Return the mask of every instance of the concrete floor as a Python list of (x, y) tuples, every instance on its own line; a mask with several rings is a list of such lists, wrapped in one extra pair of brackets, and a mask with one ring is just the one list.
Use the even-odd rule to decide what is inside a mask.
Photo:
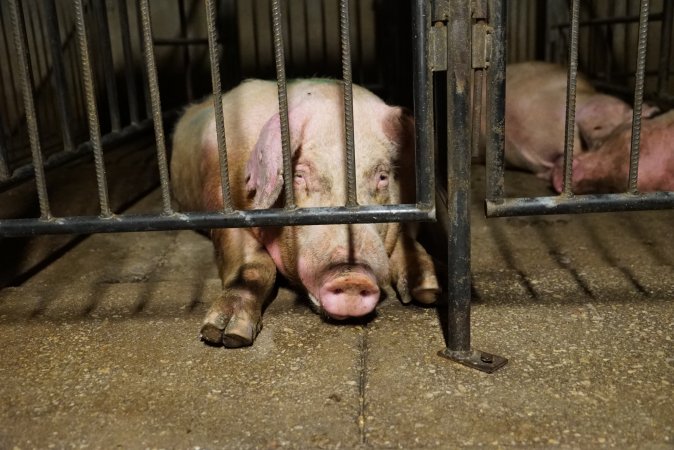
[[(253, 347), (231, 350), (206, 346), (198, 340), (199, 327), (206, 305), (220, 289), (208, 239), (187, 231), (94, 235), (21, 285), (0, 292), (0, 448), (452, 448), (457, 447), (674, 448), (674, 211), (484, 220), (479, 200), (484, 171), (476, 170), (472, 236), (474, 281), (473, 338), (474, 347), (509, 357), (509, 365), (490, 376), (449, 362), (435, 355), (445, 345), (437, 310), (387, 300), (380, 305), (376, 319), (364, 325), (335, 325), (322, 322), (294, 293), (283, 288), (264, 314), (264, 327)], [(540, 181), (524, 173), (509, 174), (511, 185), (521, 192), (545, 190)], [(134, 207), (136, 211), (150, 210), (159, 204), (156, 192)]]

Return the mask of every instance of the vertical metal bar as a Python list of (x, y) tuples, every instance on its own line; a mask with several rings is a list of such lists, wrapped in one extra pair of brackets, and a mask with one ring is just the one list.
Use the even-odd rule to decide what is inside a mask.
[(567, 87), (566, 117), (565, 132), (564, 161), (564, 179), (562, 195), (568, 196), (572, 195), (572, 169), (575, 129), (576, 86), (578, 67), (578, 47), (579, 25), (579, 12), (580, 0), (572, 0), (570, 16), (571, 20), (569, 50), (569, 57)]
[(136, 80), (134, 74), (133, 55), (130, 36), (130, 30), (127, 3), (127, 0), (119, 0), (119, 14), (121, 29), (122, 46), (124, 58), (124, 67), (129, 115), (131, 123), (139, 123), (139, 116)]
[(151, 110), (155, 133), (157, 152), (163, 207), (163, 213), (167, 215), (172, 214), (171, 202), (169, 186), (168, 164), (167, 161), (160, 96), (152, 37), (152, 29), (149, 0), (140, 0), (138, 4), (140, 8), (143, 46), (151, 103)]
[(344, 113), (346, 157), (347, 206), (357, 206), (357, 200), (356, 185), (355, 160), (354, 128), (353, 119), (353, 102), (352, 79), (351, 54), (349, 12), (349, 0), (340, 0), (340, 35), (342, 66), (344, 89)]
[[(142, 17), (141, 2), (136, 0), (136, 9), (137, 19), (138, 35), (140, 39), (142, 52), (144, 56), (149, 52), (154, 52), (154, 43), (151, 34), (147, 46), (144, 38), (145, 32)], [(141, 72), (142, 82), (146, 116), (149, 119), (152, 115), (152, 102), (150, 90), (150, 81), (147, 67), (142, 67)], [(153, 62), (154, 60), (154, 54), (152, 54)]]
[(120, 118), (118, 102), (118, 91), (116, 82), (113, 57), (111, 47), (111, 43), (107, 13), (105, 0), (93, 0), (94, 14), (96, 20), (98, 35), (100, 39), (101, 62), (104, 68), (104, 77), (108, 101), (108, 106), (110, 117), (112, 131), (120, 130)]
[(281, 139), (283, 159), (284, 186), (285, 200), (285, 207), (290, 209), (295, 208), (290, 138), (288, 113), (287, 90), (282, 23), (280, 0), (272, 0), (273, 40), (278, 92), (280, 127), (281, 125)]
[(87, 34), (84, 18), (82, 0), (74, 0), (77, 32), (79, 44), (81, 64), (81, 68), (85, 90), (90, 138), (94, 154), (95, 167), (99, 198), (101, 216), (106, 217), (111, 216), (108, 197), (108, 192), (102, 147), (101, 141), (100, 124), (99, 125), (95, 88), (89, 54)]
[(208, 37), (212, 83), (215, 120), (219, 159), (221, 179), (221, 189), (223, 201), (223, 211), (226, 213), (232, 210), (231, 196), (229, 182), (226, 145), (224, 122), (222, 103), (222, 91), (219, 66), (219, 48), (217, 31), (216, 26), (216, 9), (214, 0), (206, 0)]
[[(191, 64), (190, 49), (190, 45), (184, 45), (182, 49), (183, 57), (183, 62), (185, 73), (186, 94), (188, 102), (192, 101), (194, 96), (193, 93)], [(179, 0), (178, 4), (180, 25), (180, 34), (181, 38), (185, 39), (188, 37), (187, 26), (187, 21), (185, 7), (185, 0)], [(213, 18), (217, 17), (215, 11), (213, 11)], [(211, 6), (207, 4), (207, 8), (211, 9)], [(216, 40), (215, 45), (218, 45)], [(214, 23), (215, 19), (213, 19)]]
[(493, 28), (490, 61), (490, 66), (487, 72), (487, 89), (486, 146), (487, 187), (486, 192), (487, 201), (498, 202), (504, 198), (504, 179), (505, 121), (506, 45), (507, 3), (503, 0), (489, 0), (489, 22)]
[(9, 178), (11, 175), (7, 161), (7, 137), (5, 133), (4, 126), (0, 126), (0, 181), (3, 181)]
[[(20, 109), (20, 103), (19, 96), (15, 91), (17, 84), (15, 77), (14, 70), (7, 70), (9, 78), (10, 87), (2, 92), (4, 96), (3, 101), (3, 107), (6, 108), (13, 106), (15, 114), (18, 118)], [(2, 13), (3, 9), (0, 4), (0, 28), (2, 31), (2, 36), (5, 49), (4, 56), (5, 64), (11, 67), (12, 60), (10, 53), (10, 37), (8, 33), (8, 27), (5, 27), (5, 20)], [(4, 102), (9, 96), (11, 92), (12, 104), (7, 100), (7, 103)], [(7, 123), (8, 130), (11, 130), (13, 124)], [(9, 119), (10, 115), (8, 113), (4, 118)]]
[(45, 177), (40, 141), (31, 81), (30, 76), (30, 62), (26, 50), (26, 38), (24, 25), (22, 19), (23, 15), (16, 0), (9, 0), (11, 15), (11, 21), (14, 34), (15, 45), (18, 61), (19, 78), (22, 86), (25, 113), (35, 175), (41, 219), (49, 219), (51, 215)]
[(67, 86), (59, 26), (55, 0), (48, 0), (44, 3), (46, 18), (48, 36), (52, 58), (52, 76), (61, 126), (64, 149), (71, 152), (74, 149), (70, 125), (73, 123), (73, 116), (70, 107), (69, 99), (71, 98)]
[(470, 13), (469, 2), (461, 0), (450, 0), (448, 29), (448, 59), (447, 86), (448, 131), (448, 209), (449, 215), (448, 256), (448, 287), (449, 293), (448, 328), (448, 351), (466, 353), (470, 351), (470, 302), (471, 298), (470, 249), (470, 139), (468, 121), (470, 114), (469, 102), (470, 62)]
[(670, 64), (671, 60), (671, 52), (672, 40), (674, 36), (673, 30), (674, 26), (674, 2), (670, 1), (664, 1), (661, 26), (661, 33), (659, 62), (657, 92), (662, 95), (667, 92), (671, 68)]
[(637, 194), (637, 190), (639, 159), (640, 151), (642, 112), (645, 76), (647, 46), (648, 28), (649, 0), (641, 0), (639, 23), (638, 46), (635, 79), (635, 88), (632, 127), (629, 179), (629, 185), (628, 189), (630, 193)]
[(416, 199), (418, 205), (428, 207), (434, 204), (435, 192), (434, 143), (433, 136), (433, 108), (432, 104), (433, 92), (433, 83), (428, 56), (429, 50), (429, 31), (431, 26), (430, 15), (430, 0), (417, 0), (413, 5), (413, 40), (415, 47), (413, 63), (413, 77), (416, 147)]

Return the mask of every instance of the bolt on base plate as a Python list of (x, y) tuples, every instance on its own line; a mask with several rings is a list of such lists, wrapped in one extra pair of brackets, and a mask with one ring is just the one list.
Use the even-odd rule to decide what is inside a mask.
[(468, 367), (488, 373), (492, 373), (506, 365), (508, 361), (507, 359), (499, 356), (477, 350), (463, 351), (452, 351), (446, 348), (438, 352), (438, 355), (442, 357), (459, 363)]

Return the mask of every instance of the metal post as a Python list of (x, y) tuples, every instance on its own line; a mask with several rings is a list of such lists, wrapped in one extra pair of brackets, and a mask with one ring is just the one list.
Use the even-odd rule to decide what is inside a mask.
[(430, 15), (430, 0), (417, 0), (413, 6), (413, 37), (415, 49), (413, 68), (414, 102), (416, 146), (416, 199), (419, 206), (433, 208), (435, 199), (435, 169), (434, 165), (433, 116), (433, 80), (429, 60), (429, 35), (431, 26)]
[(471, 161), (469, 120), (470, 114), (471, 36), (471, 21), (470, 0), (449, 0), (448, 35), (447, 48), (448, 52), (447, 77), (448, 143), (448, 226), (448, 313), (447, 348), (440, 352), (440, 355), (475, 369), (490, 373), (505, 365), (507, 360), (498, 356), (471, 349), (470, 320), (471, 305), (470, 234), (470, 166)]

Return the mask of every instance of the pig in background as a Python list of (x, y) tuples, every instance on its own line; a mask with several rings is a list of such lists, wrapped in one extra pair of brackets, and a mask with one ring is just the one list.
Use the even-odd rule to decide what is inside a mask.
[[(529, 171), (549, 181), (552, 169), (557, 161), (563, 157), (565, 137), (567, 79), (567, 69), (557, 64), (544, 62), (525, 62), (507, 65), (506, 71), (505, 138), (505, 163), (510, 167)], [(632, 121), (632, 108), (626, 103), (615, 97), (597, 92), (585, 77), (579, 74), (577, 80), (574, 149), (577, 153), (597, 145), (609, 136), (615, 128)], [(657, 108), (645, 105), (643, 112), (645, 118), (657, 112)], [(483, 113), (482, 131), (486, 129)]]
[[(629, 164), (632, 132), (631, 123), (625, 123), (617, 128), (605, 139), (599, 143), (589, 152), (584, 152), (573, 157), (572, 191), (577, 194), (617, 192), (625, 192), (628, 187)], [(674, 191), (674, 109), (655, 118), (642, 120), (640, 155), (637, 188), (640, 192), (655, 191)], [(559, 161), (555, 166), (552, 173), (552, 185), (558, 193), (563, 190), (563, 161)]]
[[(222, 294), (210, 307), (201, 329), (202, 338), (208, 342), (233, 347), (251, 345), (260, 330), (263, 304), (271, 299), (278, 269), (295, 286), (303, 287), (316, 309), (334, 319), (365, 316), (374, 310), (382, 291), (393, 296), (393, 285), (404, 304), (414, 299), (423, 303), (433, 303), (440, 291), (431, 258), (416, 240), (414, 226), (395, 223), (376, 224), (326, 225), (240, 229), (214, 229), (210, 231), (223, 288)], [(249, 80), (224, 95), (223, 104), (230, 183), (233, 202), (236, 209), (256, 209), (282, 206), (283, 168), (276, 82)], [(300, 207), (343, 206), (346, 200), (342, 85), (332, 80), (299, 80), (288, 84), (289, 118), (296, 204)], [(414, 120), (401, 108), (389, 106), (365, 88), (353, 86), (357, 184), (359, 204), (390, 204), (414, 202)], [(171, 183), (175, 198), (183, 211), (221, 210), (222, 201), (213, 102), (209, 100), (188, 108), (175, 128), (171, 166)]]

